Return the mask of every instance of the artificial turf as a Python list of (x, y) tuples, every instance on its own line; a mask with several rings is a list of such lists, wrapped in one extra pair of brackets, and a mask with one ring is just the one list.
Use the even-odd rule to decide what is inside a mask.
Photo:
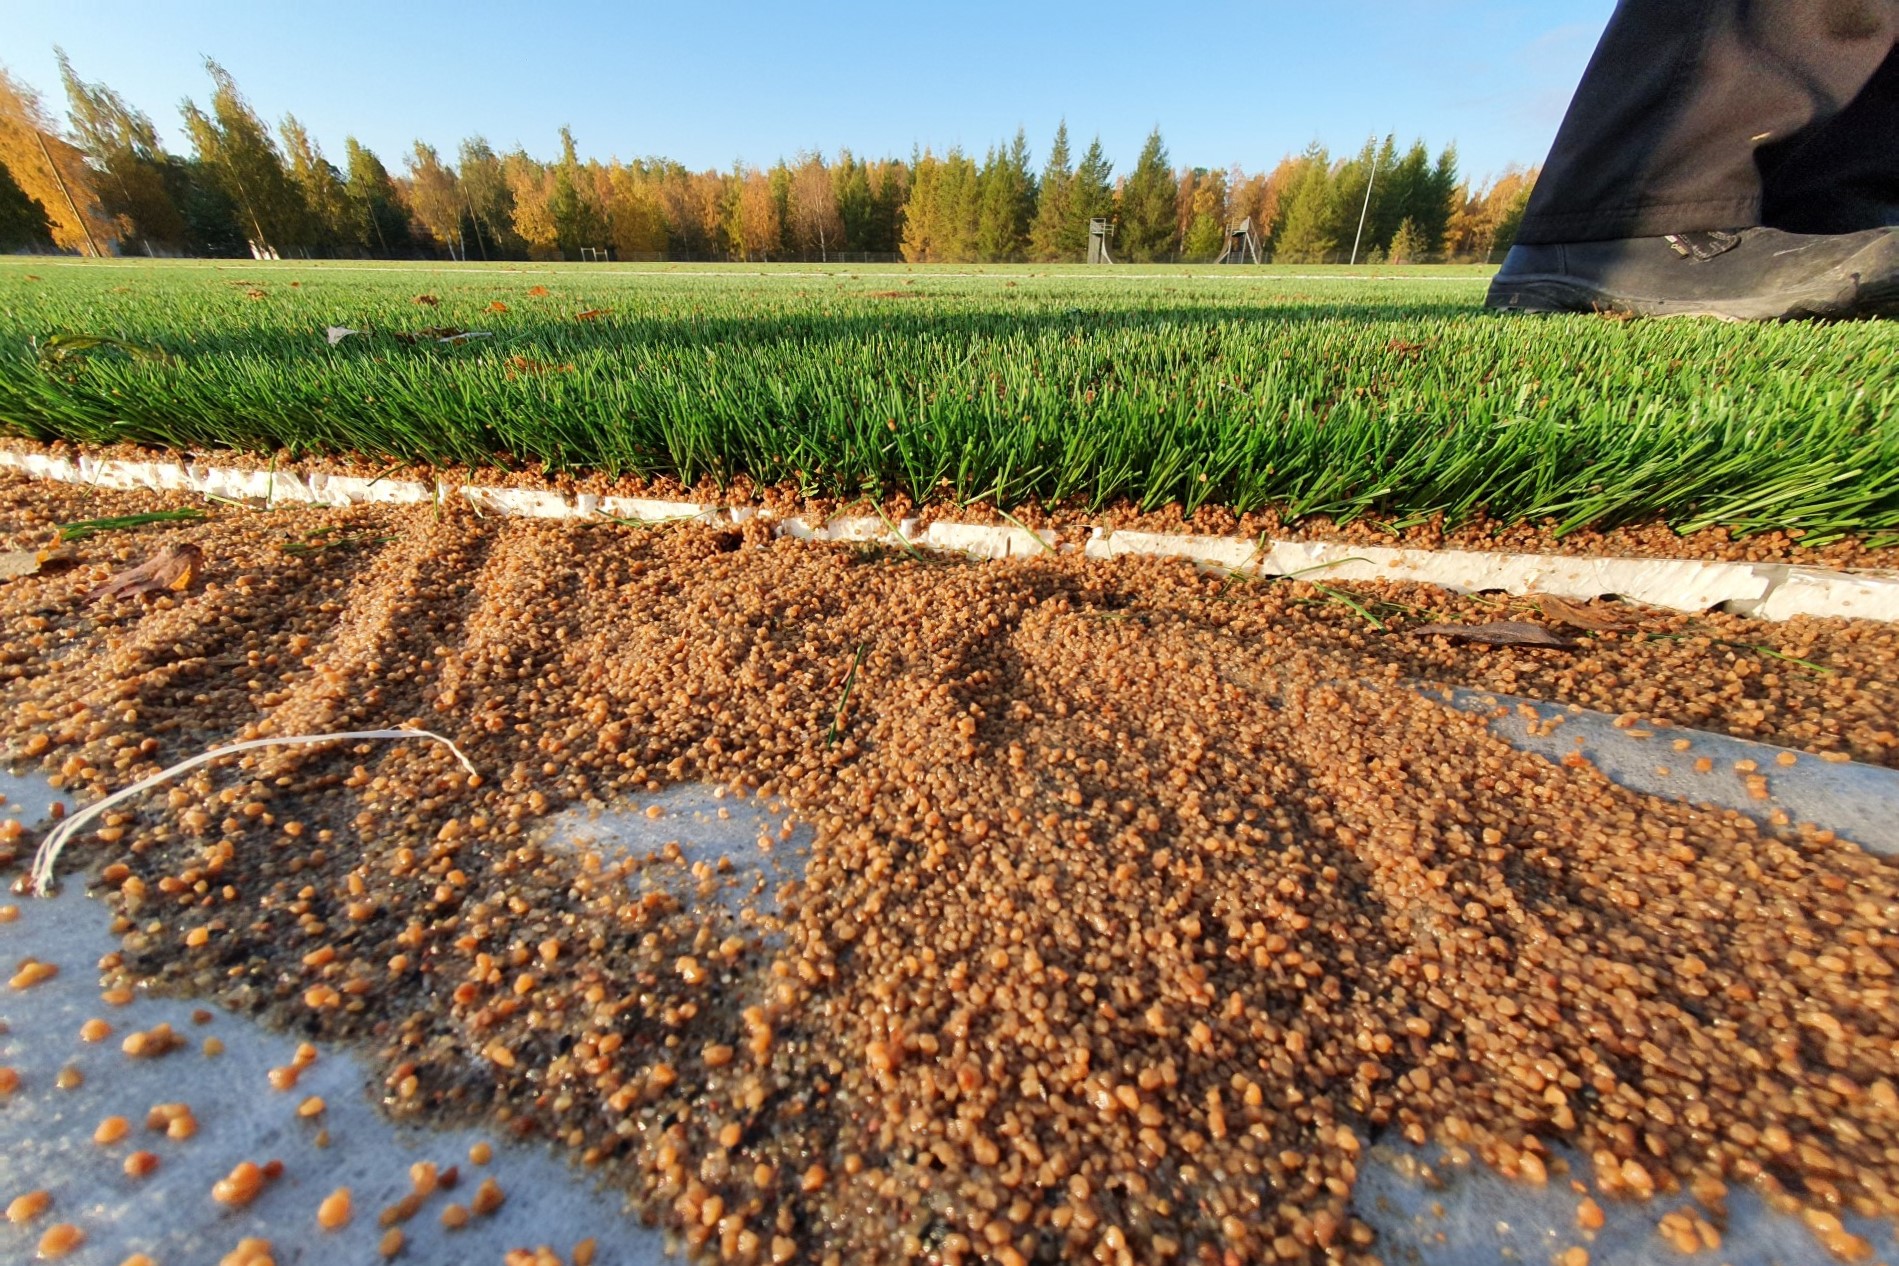
[[(77, 261), (0, 259), (0, 431), (42, 439), (385, 458), (720, 480), (742, 475), (819, 495), (906, 494), (919, 502), (970, 499), (1279, 510), (1285, 517), (1373, 515), (1399, 526), (1435, 515), (1553, 522), (1562, 530), (1660, 519), (1679, 529), (1800, 530), (1811, 543), (1853, 535), (1874, 546), (1899, 544), (1899, 327), (1890, 322), (1746, 326), (1687, 321), (1499, 317), (1483, 312), (1484, 269), (1141, 268), (614, 265), (397, 265), (228, 261)], [(328, 326), (361, 330), (331, 345)]]

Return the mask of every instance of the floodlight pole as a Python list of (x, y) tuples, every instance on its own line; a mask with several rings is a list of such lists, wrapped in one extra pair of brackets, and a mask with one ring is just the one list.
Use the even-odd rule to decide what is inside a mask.
[(1380, 155), (1375, 154), (1368, 181), (1367, 188), (1354, 241), (1350, 264), (1355, 265), (1364, 226), (1366, 219)]

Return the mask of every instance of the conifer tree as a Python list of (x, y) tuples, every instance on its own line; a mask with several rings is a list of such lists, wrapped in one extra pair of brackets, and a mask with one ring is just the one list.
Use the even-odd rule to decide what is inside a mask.
[(1275, 262), (1302, 263), (1323, 262), (1338, 246), (1331, 219), (1332, 192), (1330, 166), (1325, 150), (1315, 144), (1308, 149), (1302, 159), (1302, 169), (1292, 188), (1273, 238), (1273, 258)]
[(984, 262), (1002, 262), (1022, 259), (1026, 252), (1035, 199), (1035, 179), (1030, 169), (1025, 133), (1019, 129), (1010, 148), (989, 150), (979, 177), (975, 258)]
[(1225, 236), (1224, 226), (1211, 216), (1202, 214), (1193, 219), (1183, 242), (1182, 253), (1184, 259), (1191, 262), (1210, 262), (1220, 255), (1224, 246)]
[(911, 178), (902, 212), (902, 253), (905, 261), (910, 263), (931, 262), (940, 257), (942, 233), (938, 200), (939, 177), (942, 165), (932, 152), (926, 150), (914, 153), (910, 165)]
[(1365, 247), (1381, 247), (1388, 252), (1400, 225), (1407, 220), (1417, 220), (1420, 197), (1427, 195), (1430, 184), (1430, 157), (1421, 140), (1414, 140), (1402, 155), (1392, 143), (1392, 137), (1386, 137), (1377, 183), (1377, 192), (1371, 200), (1371, 218), (1365, 222)]
[(1424, 260), (1435, 261), (1442, 258), (1452, 212), (1455, 206), (1458, 183), (1456, 149), (1448, 144), (1440, 153), (1419, 197), (1410, 212), (1424, 241)]
[(1043, 262), (1052, 262), (1068, 258), (1065, 246), (1073, 216), (1073, 205), (1075, 194), (1075, 174), (1071, 164), (1068, 133), (1064, 119), (1059, 125), (1040, 182), (1035, 213), (1029, 236), (1028, 258)]
[(1401, 223), (1389, 246), (1386, 259), (1392, 264), (1424, 263), (1427, 256), (1427, 242), (1424, 234), (1413, 219), (1407, 217)]
[[(1387, 135), (1376, 152), (1376, 179), (1371, 182), (1372, 195), (1361, 247), (1361, 259), (1365, 251), (1388, 248), (1402, 221), (1414, 209), (1418, 192), (1429, 173), (1429, 157), (1420, 142), (1401, 155), (1397, 148), (1394, 135)], [(1348, 205), (1348, 219), (1355, 231), (1366, 185), (1360, 184), (1358, 188), (1359, 205)], [(1341, 193), (1349, 204), (1349, 182), (1341, 181)], [(1368, 173), (1358, 172), (1353, 178), (1360, 178)], [(1349, 247), (1342, 235), (1342, 243)]]
[(873, 204), (873, 235), (864, 249), (893, 255), (900, 251), (904, 227), (904, 209), (910, 188), (911, 169), (900, 160), (890, 159), (879, 164), (874, 183), (875, 192)]
[[(774, 213), (780, 227), (778, 249), (782, 254), (801, 249), (793, 240), (792, 207), (792, 171), (781, 158), (767, 173), (767, 182)], [(812, 253), (818, 253), (815, 246)]]
[(846, 149), (841, 151), (837, 163), (832, 167), (833, 199), (841, 227), (843, 250), (866, 251), (872, 249), (868, 244), (873, 238), (876, 212), (875, 199), (868, 166)]
[(248, 236), (241, 224), (239, 208), (221, 186), (207, 165), (197, 158), (168, 154), (161, 170), (166, 189), (185, 226), (184, 252), (194, 256), (220, 258), (242, 257), (249, 253)]
[[(1368, 137), (1358, 153), (1330, 168), (1326, 204), (1322, 221), (1324, 235), (1332, 241), (1341, 259), (1349, 259), (1351, 249), (1356, 241), (1361, 260), (1380, 248), (1379, 227), (1384, 218), (1383, 208), (1391, 199), (1391, 176), (1396, 163), (1394, 138), (1388, 137), (1381, 148), (1376, 137)], [(1387, 232), (1395, 232), (1395, 220)]]
[(945, 263), (977, 259), (977, 233), (980, 216), (980, 198), (979, 167), (958, 147), (953, 147), (945, 157), (939, 180), (938, 194), (943, 231), (941, 260)]
[(1063, 258), (1084, 259), (1088, 245), (1091, 220), (1095, 218), (1112, 219), (1115, 211), (1114, 189), (1111, 182), (1112, 163), (1106, 158), (1097, 135), (1091, 142), (1076, 169), (1070, 215), (1065, 238), (1061, 242)]
[(1178, 188), (1157, 126), (1147, 138), (1134, 169), (1121, 190), (1117, 240), (1130, 261), (1149, 262), (1171, 257), (1176, 249)]

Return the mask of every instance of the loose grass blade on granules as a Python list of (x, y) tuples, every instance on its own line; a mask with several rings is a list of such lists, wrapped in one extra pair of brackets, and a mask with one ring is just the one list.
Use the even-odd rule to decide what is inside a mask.
[(195, 521), (206, 517), (202, 511), (189, 508), (176, 509), (81, 520), (61, 524), (56, 527), (57, 539), (61, 542), (78, 542), (100, 532), (131, 530), (162, 523)]

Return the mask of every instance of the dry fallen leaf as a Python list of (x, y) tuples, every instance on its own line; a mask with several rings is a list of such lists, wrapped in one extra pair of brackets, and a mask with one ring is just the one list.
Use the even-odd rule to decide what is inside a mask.
[(414, 302), (419, 305), (428, 306), (437, 306), (440, 301), (437, 297), (431, 294), (422, 294), (414, 297)]
[(537, 284), (527, 291), (528, 297), (546, 297), (550, 292), (546, 286)]
[(610, 314), (611, 309), (600, 308), (580, 311), (576, 315), (576, 321), (592, 321)]
[(521, 355), (513, 355), (508, 358), (505, 376), (511, 380), (519, 376), (536, 376), (549, 373), (573, 373), (576, 367), (571, 363), (552, 364)]
[(494, 313), (504, 313), (509, 310), (508, 306), (503, 302), (496, 300), (489, 305), (487, 310)]
[(39, 548), (7, 552), (0, 559), (0, 576), (10, 578), (16, 576), (38, 574), (50, 574), (67, 570), (79, 563), (79, 553), (70, 545), (56, 542)]
[(1628, 631), (1635, 626), (1617, 620), (1605, 613), (1585, 605), (1552, 595), (1532, 594), (1526, 599), (1546, 617), (1568, 626), (1593, 631)]
[(68, 546), (51, 546), (42, 548), (8, 551), (0, 554), (0, 581), (40, 574), (48, 574), (69, 568), (78, 562), (77, 552)]
[(164, 546), (158, 553), (144, 563), (115, 575), (87, 595), (86, 602), (91, 603), (101, 599), (184, 591), (194, 583), (200, 571), (203, 559), (202, 550), (194, 543), (178, 543)]
[(1520, 621), (1505, 620), (1476, 625), (1432, 624), (1408, 630), (1413, 635), (1438, 635), (1452, 641), (1493, 646), (1528, 646), (1558, 649), (1577, 649), (1579, 643), (1536, 624)]

